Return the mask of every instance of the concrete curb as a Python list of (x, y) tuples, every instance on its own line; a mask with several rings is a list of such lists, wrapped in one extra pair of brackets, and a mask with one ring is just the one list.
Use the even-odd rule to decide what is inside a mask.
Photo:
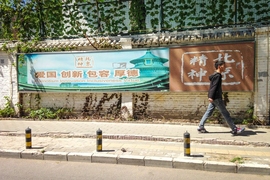
[(21, 158), (24, 159), (36, 159), (43, 160), (44, 158), (44, 154), (36, 151), (37, 150), (33, 150), (29, 149), (30, 150), (25, 150), (21, 152)]
[(263, 164), (240, 164), (237, 169), (237, 173), (248, 174), (255, 174), (266, 175), (270, 175), (270, 170), (269, 165)]
[(44, 155), (44, 160), (48, 160), (63, 161), (67, 161), (68, 159), (67, 157), (68, 153), (66, 152), (57, 152), (47, 151), (49, 152), (45, 152)]
[(237, 165), (235, 163), (227, 162), (217, 162), (209, 161), (205, 161), (204, 164), (204, 170), (208, 171), (225, 172), (232, 172), (236, 173), (237, 171)]
[(73, 152), (75, 153), (68, 153), (67, 156), (67, 161), (83, 162), (92, 162), (92, 159), (93, 153), (77, 153)]
[(92, 157), (92, 162), (95, 163), (103, 163), (116, 164), (118, 163), (117, 159), (118, 157), (117, 155), (111, 154), (95, 153), (94, 153)]
[(191, 158), (192, 159), (186, 158), (174, 158), (173, 161), (173, 167), (179, 169), (187, 169), (200, 170), (204, 170), (204, 161), (202, 160), (195, 160)]
[(173, 168), (173, 158), (169, 157), (157, 157), (147, 156), (144, 158), (145, 166), (161, 167), (169, 168)]
[(38, 152), (35, 150), (6, 150), (0, 149), (0, 157), (5, 158), (33, 159), (43, 160), (66, 161), (80, 162), (99, 163), (107, 163), (114, 164), (133, 165), (143, 166), (162, 167), (167, 168), (188, 169), (193, 170), (212, 171), (217, 172), (238, 173), (247, 174), (266, 175), (270, 175), (270, 166), (265, 164), (240, 164), (202, 160), (194, 159), (194, 157), (180, 157), (176, 158), (164, 157), (142, 156), (134, 155), (121, 155), (109, 154), (101, 152), (86, 153), (66, 152), (56, 152), (50, 151), (43, 153)]
[(21, 153), (24, 151), (16, 150), (0, 150), (0, 157), (13, 158), (21, 158)]

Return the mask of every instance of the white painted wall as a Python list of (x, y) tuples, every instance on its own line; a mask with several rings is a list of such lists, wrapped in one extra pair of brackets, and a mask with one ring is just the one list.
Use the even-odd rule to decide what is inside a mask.
[(17, 80), (16, 63), (16, 61), (15, 56), (11, 55), (6, 54), (8, 53), (2, 52), (0, 50), (0, 108), (3, 109), (7, 101), (5, 100), (5, 96), (12, 100), (12, 102), (16, 109), (15, 103), (16, 104), (18, 101)]

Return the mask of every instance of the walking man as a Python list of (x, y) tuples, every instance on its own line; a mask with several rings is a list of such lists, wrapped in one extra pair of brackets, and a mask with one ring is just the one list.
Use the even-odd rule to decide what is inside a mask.
[(202, 133), (206, 133), (208, 132), (204, 127), (204, 125), (206, 121), (212, 114), (215, 108), (217, 107), (219, 111), (222, 115), (228, 124), (232, 131), (230, 132), (233, 134), (238, 134), (244, 131), (245, 128), (240, 128), (235, 125), (229, 113), (226, 108), (224, 103), (222, 99), (222, 77), (221, 73), (224, 72), (225, 68), (225, 62), (223, 61), (216, 61), (215, 63), (215, 67), (216, 71), (215, 73), (209, 76), (210, 83), (210, 87), (208, 92), (208, 96), (209, 104), (207, 109), (200, 122), (199, 126), (197, 130)]

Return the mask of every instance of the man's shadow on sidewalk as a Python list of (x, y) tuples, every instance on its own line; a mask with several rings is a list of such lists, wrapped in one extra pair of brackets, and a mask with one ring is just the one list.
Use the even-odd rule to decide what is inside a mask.
[[(264, 131), (256, 131), (246, 130), (242, 132), (242, 133), (234, 135), (232, 136), (249, 136), (256, 135), (262, 133), (267, 133)], [(229, 133), (231, 134), (232, 133), (228, 131), (224, 132), (226, 131), (223, 132), (207, 132), (211, 134), (212, 133), (214, 134), (215, 133), (219, 134), (222, 133), (226, 134)]]
[(259, 134), (266, 133), (265, 131), (257, 131), (245, 130), (245, 131), (239, 134), (235, 135), (236, 136), (250, 136)]

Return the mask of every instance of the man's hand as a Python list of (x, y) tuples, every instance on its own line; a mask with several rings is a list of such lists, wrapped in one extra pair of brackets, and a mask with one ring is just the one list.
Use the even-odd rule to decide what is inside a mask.
[(212, 103), (213, 101), (213, 99), (212, 98), (208, 98), (209, 102)]

